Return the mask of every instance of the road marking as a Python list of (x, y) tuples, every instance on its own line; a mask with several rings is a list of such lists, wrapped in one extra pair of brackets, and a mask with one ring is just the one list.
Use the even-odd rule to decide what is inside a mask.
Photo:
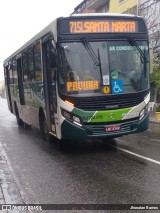
[(130, 154), (135, 156), (146, 160), (154, 163), (160, 165), (160, 162), (156, 160), (143, 156), (138, 154), (125, 149), (118, 147), (113, 146), (107, 143), (107, 145), (108, 145), (116, 149), (118, 149), (122, 151)]

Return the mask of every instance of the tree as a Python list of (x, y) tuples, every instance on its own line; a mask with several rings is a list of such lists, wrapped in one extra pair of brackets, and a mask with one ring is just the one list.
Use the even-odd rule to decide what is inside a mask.
[(160, 20), (159, 16), (160, 10), (160, 0), (139, 0), (138, 13), (140, 16), (144, 17), (144, 18), (146, 22), (149, 34), (150, 42), (150, 49), (152, 49), (153, 55), (153, 70), (150, 75), (150, 82), (151, 82), (155, 85), (154, 102), (155, 102), (157, 106), (158, 97), (160, 97)]
[(160, 49), (160, 20), (159, 16), (160, 10), (160, 1), (158, 0), (139, 0), (138, 14), (143, 17), (144, 17), (146, 22), (149, 33), (150, 41), (150, 48), (153, 49), (153, 54), (156, 54)]
[(150, 73), (150, 81), (154, 83), (155, 87), (154, 102), (156, 103), (156, 107), (158, 107), (158, 111), (160, 111), (160, 106), (159, 108), (157, 104), (157, 100), (158, 94), (160, 97), (160, 66), (159, 66), (156, 64), (154, 64), (153, 67), (153, 71), (154, 72)]

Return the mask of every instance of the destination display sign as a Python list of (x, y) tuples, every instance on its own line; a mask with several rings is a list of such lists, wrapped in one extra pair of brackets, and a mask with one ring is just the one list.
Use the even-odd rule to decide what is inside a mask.
[(88, 20), (86, 21), (71, 21), (69, 22), (70, 26), (70, 33), (98, 33), (121, 32), (136, 32), (137, 30), (137, 22), (135, 21), (110, 21), (112, 20), (106, 21), (98, 21)]
[[(59, 29), (61, 34), (72, 34), (91, 33), (134, 33), (139, 32), (139, 23), (141, 26), (141, 21), (139, 20), (129, 18), (127, 19), (116, 17), (118, 18), (112, 18), (108, 17), (104, 18), (105, 17), (101, 18), (76, 18), (65, 19), (61, 20)], [(144, 29), (143, 27), (143, 31), (144, 33)]]

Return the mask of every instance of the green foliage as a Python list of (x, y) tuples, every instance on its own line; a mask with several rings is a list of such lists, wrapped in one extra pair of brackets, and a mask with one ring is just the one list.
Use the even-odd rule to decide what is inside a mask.
[(154, 83), (156, 88), (157, 92), (160, 92), (160, 67), (158, 65), (154, 65), (153, 67), (153, 71), (154, 72), (150, 73), (150, 81)]
[(157, 105), (156, 112), (160, 112), (160, 104), (158, 107)]
[(157, 96), (159, 96), (160, 94), (160, 66), (158, 64), (154, 64), (153, 68), (153, 72), (151, 73), (150, 74), (150, 81), (154, 83), (155, 87), (155, 98), (154, 96), (155, 104), (155, 110), (156, 112), (160, 112), (160, 106), (157, 102), (156, 104)]

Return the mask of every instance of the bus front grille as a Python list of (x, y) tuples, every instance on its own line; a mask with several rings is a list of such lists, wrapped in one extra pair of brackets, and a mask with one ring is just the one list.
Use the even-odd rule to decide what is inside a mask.
[[(119, 123), (109, 124), (109, 122), (106, 126), (106, 124), (86, 124), (84, 125), (86, 130), (87, 131), (89, 135), (93, 135), (97, 136), (100, 135), (104, 135), (102, 134), (107, 135), (108, 133), (108, 135), (112, 133), (114, 136), (114, 134), (118, 134), (130, 132), (135, 130), (137, 126), (139, 120), (137, 118), (136, 119), (129, 121), (124, 122), (126, 121), (124, 121)], [(110, 131), (107, 132), (105, 131), (105, 127), (110, 126), (114, 126), (118, 125), (120, 126), (120, 130), (118, 131), (114, 131), (110, 132)]]
[(93, 97), (82, 99), (80, 97), (80, 99), (76, 101), (75, 106), (76, 107), (83, 110), (90, 111), (104, 110), (109, 109), (117, 109), (131, 107), (135, 106), (141, 103), (143, 100), (144, 99), (139, 96), (123, 98), (125, 97), (118, 97), (119, 96), (115, 97), (108, 98), (100, 97)]

